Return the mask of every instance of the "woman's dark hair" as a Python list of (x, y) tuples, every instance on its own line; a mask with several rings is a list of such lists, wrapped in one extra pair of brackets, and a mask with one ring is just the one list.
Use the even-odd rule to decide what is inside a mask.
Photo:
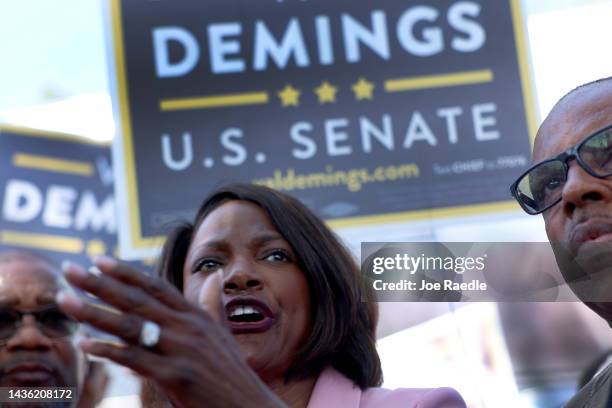
[(330, 365), (350, 379), (362, 389), (380, 385), (382, 381), (380, 361), (375, 346), (375, 330), (378, 314), (377, 305), (373, 300), (371, 289), (367, 286), (354, 259), (330, 229), (315, 215), (298, 200), (266, 187), (248, 184), (230, 184), (217, 189), (205, 199), (196, 216), (194, 224), (183, 224), (173, 230), (165, 242), (157, 273), (183, 291), (183, 267), (192, 238), (202, 221), (213, 211), (225, 202), (232, 200), (241, 200), (256, 204), (266, 212), (275, 227), (293, 249), (299, 267), (305, 275), (310, 289), (312, 329), (301, 350), (296, 353), (296, 358), (285, 376), (286, 380), (304, 378), (316, 375), (326, 366)]

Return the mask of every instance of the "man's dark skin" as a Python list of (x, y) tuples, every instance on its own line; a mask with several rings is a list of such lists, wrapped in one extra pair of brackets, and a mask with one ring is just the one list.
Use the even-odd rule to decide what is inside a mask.
[[(591, 250), (595, 255), (597, 249), (605, 248), (603, 243), (612, 242), (612, 178), (599, 179), (590, 175), (573, 160), (569, 164), (567, 180), (563, 188), (562, 201), (543, 213), (547, 235), (551, 243), (564, 243), (575, 256), (588, 257)], [(553, 157), (566, 150), (596, 131), (612, 124), (612, 79), (579, 88), (562, 99), (553, 109), (539, 129), (534, 148), (534, 163)], [(612, 321), (612, 304), (603, 300), (612, 300), (612, 274), (599, 274), (594, 280), (598, 283), (584, 290), (581, 300), (608, 321)], [(590, 269), (590, 273), (598, 272)]]
[[(601, 179), (589, 175), (575, 160), (570, 160), (566, 183), (563, 187), (561, 201), (543, 213), (546, 231), (549, 241), (553, 244), (561, 244), (573, 255), (585, 261), (584, 278), (569, 284), (585, 304), (610, 323), (612, 319), (612, 261), (612, 255), (609, 250), (612, 242), (612, 177)], [(612, 124), (612, 78), (588, 84), (573, 91), (557, 103), (538, 131), (534, 147), (534, 163), (557, 156), (595, 132)], [(612, 381), (612, 370), (608, 369), (583, 390), (565, 407), (605, 407), (609, 400)], [(567, 265), (557, 256), (560, 268), (563, 272)], [(565, 270), (566, 281), (569, 276)]]
[[(77, 346), (75, 337), (61, 338), (50, 338), (40, 330), (33, 315), (25, 315), (19, 328), (13, 336), (0, 344), (0, 387), (75, 387), (81, 399), (76, 407), (93, 407), (102, 396), (108, 379), (102, 367), (92, 366), (87, 362), (83, 353)], [(68, 287), (58, 268), (44, 258), (33, 253), (18, 251), (2, 251), (0, 255), (0, 305), (20, 311), (30, 311), (54, 304), (57, 292)], [(26, 405), (32, 407), (59, 406), (42, 404)]]

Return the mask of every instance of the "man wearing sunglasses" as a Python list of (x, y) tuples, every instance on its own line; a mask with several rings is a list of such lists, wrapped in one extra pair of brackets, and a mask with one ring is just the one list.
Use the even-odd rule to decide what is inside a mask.
[[(583, 302), (603, 318), (612, 324), (612, 77), (585, 84), (572, 91), (559, 101), (540, 127), (535, 142), (533, 155), (535, 164), (516, 180), (511, 187), (511, 193), (528, 214), (543, 214), (547, 235), (555, 253), (560, 270), (572, 289)], [(612, 407), (612, 366), (609, 366), (574, 397), (565, 407)]]
[(25, 405), (29, 407), (64, 406), (93, 407), (102, 396), (108, 379), (102, 367), (91, 365), (77, 346), (75, 338), (79, 325), (58, 309), (55, 300), (58, 291), (67, 287), (60, 270), (44, 258), (33, 253), (17, 251), (0, 251), (0, 386), (9, 389), (20, 387), (72, 387), (77, 390), (72, 403), (40, 402)]

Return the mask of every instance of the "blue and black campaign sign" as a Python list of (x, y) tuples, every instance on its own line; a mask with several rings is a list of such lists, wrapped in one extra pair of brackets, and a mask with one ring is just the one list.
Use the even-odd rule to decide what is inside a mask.
[(75, 136), (30, 129), (0, 126), (0, 249), (24, 249), (42, 253), (59, 263), (68, 260), (89, 266), (92, 256), (105, 254), (117, 256), (117, 227), (110, 148), (109, 144), (98, 144)]
[(109, 0), (115, 109), (121, 132), (115, 143), (117, 192), (121, 205), (120, 245), (133, 257), (148, 251), (169, 221), (191, 217), (205, 194), (225, 181), (249, 181), (269, 186), (296, 196), (335, 226), (430, 217), (443, 213), (466, 214), (470, 212), (516, 208), (509, 200), (508, 185), (528, 164), (535, 122), (520, 0), (484, 1), (433, 0), (425, 2), (394, 0), (382, 2), (310, 0), (212, 1), (183, 0)]

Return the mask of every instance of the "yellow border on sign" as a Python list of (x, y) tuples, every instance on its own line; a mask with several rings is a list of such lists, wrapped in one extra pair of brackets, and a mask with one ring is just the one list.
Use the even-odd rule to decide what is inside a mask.
[(91, 140), (93, 139), (88, 139), (82, 136), (72, 134), (25, 127), (5, 124), (0, 124), (0, 136), (4, 133), (13, 133), (21, 136), (38, 137), (47, 139), (91, 145), (103, 147), (110, 147), (110, 142)]
[(527, 46), (526, 22), (523, 19), (523, 12), (521, 4), (521, 0), (510, 0), (517, 54), (517, 59), (519, 63), (519, 71), (521, 80), (522, 92), (524, 100), (525, 111), (529, 135), (532, 149), (537, 131), (536, 111), (535, 104), (534, 86), (531, 69), (528, 59), (529, 52)]
[(369, 225), (384, 224), (401, 221), (401, 222), (418, 221), (425, 219), (436, 218), (446, 218), (466, 215), (466, 213), (473, 214), (484, 214), (493, 212), (508, 211), (515, 210), (518, 204), (514, 201), (501, 201), (491, 203), (430, 209), (417, 210), (411, 211), (365, 216), (360, 216), (326, 221), (326, 224), (333, 228), (351, 227)]
[[(122, 133), (123, 151), (125, 158), (128, 206), (130, 222), (130, 230), (131, 246), (136, 249), (144, 249), (158, 247), (164, 240), (164, 236), (146, 237), (141, 236), (141, 228), (135, 169), (131, 124), (131, 120), (128, 101), (127, 78), (123, 41), (123, 32), (121, 22), (121, 0), (111, 0), (112, 25), (116, 73), (119, 94), (120, 118)], [(506, 200), (492, 203), (393, 213), (370, 216), (353, 217), (331, 220), (326, 223), (333, 227), (352, 227), (357, 226), (450, 217), (476, 215), (493, 212), (518, 210), (518, 204), (511, 200)], [(510, 4), (519, 71), (529, 136), (532, 144), (537, 130), (533, 89), (533, 82), (527, 54), (525, 31), (525, 24), (520, 0), (508, 0)]]
[(131, 119), (128, 101), (127, 74), (125, 67), (125, 58), (123, 42), (123, 33), (121, 15), (121, 0), (112, 0), (111, 6), (112, 20), (112, 25), (115, 59), (116, 73), (119, 95), (120, 121), (123, 147), (123, 154), (125, 158), (126, 177), (128, 205), (128, 212), (130, 216), (130, 232), (131, 242), (134, 247), (140, 249), (158, 246), (160, 242), (163, 242), (164, 236), (143, 238), (141, 234), (141, 228), (139, 206), (139, 199), (137, 190), (132, 133)]

